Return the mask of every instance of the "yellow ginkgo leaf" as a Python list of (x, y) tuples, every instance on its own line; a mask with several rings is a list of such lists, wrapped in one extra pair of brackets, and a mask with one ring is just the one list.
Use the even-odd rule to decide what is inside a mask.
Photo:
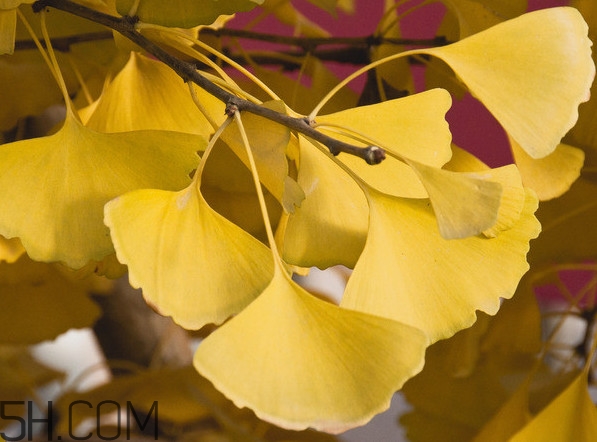
[(524, 206), (526, 192), (523, 185), (519, 170), (515, 165), (509, 165), (493, 169), (491, 169), (476, 157), (453, 144), (453, 155), (449, 163), (445, 165), (444, 169), (460, 172), (468, 172), (470, 176), (475, 176), (480, 179), (497, 182), (502, 185), (502, 194), (496, 223), (489, 229), (482, 232), (489, 237), (495, 237), (502, 231), (506, 230), (513, 226), (518, 220)]
[(461, 173), (430, 167), (414, 161), (407, 161), (419, 176), (429, 195), (429, 199), (433, 208), (441, 235), (447, 239), (464, 238), (478, 234), (493, 227), (497, 222), (502, 194), (502, 185), (497, 182), (482, 179), (481, 175), (476, 175)]
[(503, 126), (510, 136), (533, 158), (541, 158), (552, 152), (566, 133), (574, 124), (578, 116), (578, 105), (589, 98), (589, 91), (595, 72), (595, 67), (591, 58), (591, 42), (587, 36), (587, 26), (579, 12), (571, 7), (559, 7), (532, 12), (502, 23), (453, 44), (441, 47), (425, 49), (420, 52), (438, 57), (447, 63), (468, 87), (474, 96), (480, 100)]
[(131, 285), (142, 288), (146, 300), (157, 308), (161, 314), (172, 316), (175, 322), (188, 329), (198, 329), (208, 323), (220, 324), (230, 316), (239, 312), (257, 296), (271, 280), (273, 268), (271, 253), (267, 247), (250, 235), (211, 209), (193, 183), (184, 190), (173, 192), (149, 189), (134, 191), (109, 202), (105, 208), (105, 222), (109, 227), (119, 260), (128, 265)]
[(68, 114), (62, 128), (52, 136), (15, 142), (0, 146), (0, 232), (5, 238), (19, 237), (31, 258), (38, 261), (61, 261), (73, 268), (83, 267), (91, 260), (100, 261), (114, 251), (107, 228), (102, 222), (104, 204), (112, 198), (134, 189), (150, 187), (177, 190), (187, 186), (190, 180), (188, 174), (196, 167), (198, 160), (197, 151), (205, 148), (206, 142), (201, 136), (163, 131), (144, 131), (115, 134), (97, 133), (83, 126), (72, 115)]
[(563, 392), (559, 395), (537, 415), (520, 431), (508, 440), (515, 442), (535, 441), (539, 442), (558, 441), (593, 442), (597, 439), (597, 410), (588, 391), (588, 374), (584, 369)]
[(212, 334), (201, 343), (195, 355), (194, 364), (197, 370), (238, 406), (251, 408), (260, 418), (288, 429), (302, 429), (309, 427), (334, 434), (365, 423), (376, 414), (388, 408), (392, 395), (404, 382), (422, 369), (427, 339), (420, 331), (397, 322), (341, 308), (316, 298), (290, 280), (281, 270), (277, 270), (271, 283), (257, 299), (241, 313)]
[(17, 260), (25, 251), (19, 239), (15, 238), (7, 239), (1, 236), (0, 237), (0, 261), (6, 261), (7, 263), (11, 263)]
[(305, 267), (313, 267), (325, 268), (338, 264), (353, 268), (365, 244), (368, 222), (368, 206), (363, 192), (354, 180), (307, 140), (300, 136), (301, 154), (298, 182), (305, 192), (305, 199), (299, 208), (289, 217), (284, 238), (283, 257), (289, 263)]
[(525, 207), (518, 222), (495, 238), (476, 236), (458, 240), (442, 239), (429, 200), (409, 200), (388, 196), (369, 188), (367, 192), (370, 209), (369, 232), (365, 248), (348, 283), (341, 306), (397, 320), (424, 330), (432, 341), (449, 337), (457, 331), (474, 323), (476, 309), (493, 315), (497, 312), (501, 298), (508, 298), (512, 296), (521, 277), (528, 269), (526, 258), (530, 240), (538, 235), (540, 226), (533, 214), (537, 207), (536, 197), (531, 192), (527, 193)]
[(11, 306), (0, 310), (0, 322), (4, 328), (0, 338), (0, 343), (9, 344), (29, 345), (52, 339), (72, 328), (80, 328), (92, 326), (101, 313), (99, 308), (88, 296), (84, 287), (73, 280), (68, 279), (50, 264), (36, 262), (24, 255), (13, 264), (0, 263), (0, 305)]
[[(220, 138), (216, 142), (203, 171), (201, 179), (201, 193), (211, 208), (257, 238), (265, 242), (267, 237), (251, 172)], [(269, 218), (272, 226), (277, 226), (282, 210), (281, 206), (272, 194), (266, 191), (264, 196), (268, 209)]]
[[(102, 94), (92, 114), (86, 124), (89, 128), (103, 132), (120, 132), (136, 130), (170, 130), (201, 135), (207, 138), (213, 131), (212, 127), (194, 103), (187, 86), (173, 70), (157, 60), (153, 60), (135, 52), (131, 52), (128, 62)], [(201, 91), (197, 91), (203, 106), (217, 108), (212, 113), (224, 116), (224, 105), (209, 94)]]
[(580, 175), (581, 169), (583, 165), (585, 156), (583, 151), (577, 148), (564, 144), (559, 144), (555, 150), (547, 156), (539, 159), (533, 159), (524, 151), (516, 141), (510, 138), (511, 149), (520, 172), (525, 186), (533, 189), (536, 193), (540, 201), (544, 201), (558, 197), (567, 192), (572, 184)]
[[(425, 92), (402, 98), (366, 106), (362, 106), (331, 114), (317, 117), (317, 124), (321, 126), (321, 131), (326, 132), (325, 125), (337, 125), (360, 134), (370, 134), (374, 139), (374, 143), (401, 156), (409, 158), (428, 165), (440, 167), (450, 159), (451, 155), (450, 143), (451, 135), (445, 116), (451, 105), (451, 98), (448, 92), (442, 89), (434, 89)], [(353, 139), (347, 137), (339, 136), (333, 131), (329, 134), (348, 142), (355, 143)]]
[[(290, 140), (290, 130), (282, 125), (253, 114), (249, 113), (243, 116), (243, 122), (251, 147), (261, 181), (271, 194), (275, 196), (287, 212), (292, 213), (295, 206), (299, 206), (304, 196), (303, 192), (295, 181), (288, 176), (288, 160), (286, 156), (286, 150)], [(249, 168), (249, 160), (237, 125), (231, 125), (222, 133), (222, 139), (244, 163)], [(273, 101), (264, 104), (264, 106), (282, 113), (286, 113), (286, 107), (282, 101)]]

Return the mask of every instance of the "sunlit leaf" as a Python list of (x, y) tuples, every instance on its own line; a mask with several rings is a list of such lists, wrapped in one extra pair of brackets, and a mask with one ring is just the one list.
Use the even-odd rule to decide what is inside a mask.
[(530, 422), (509, 440), (513, 442), (538, 441), (566, 441), (593, 442), (597, 437), (597, 410), (588, 392), (588, 380), (586, 371), (582, 371), (564, 391), (558, 396)]
[(513, 226), (519, 219), (525, 202), (525, 191), (520, 174), (517, 167), (512, 165), (491, 169), (476, 157), (453, 144), (453, 155), (449, 163), (444, 166), (445, 169), (458, 172), (469, 173), (470, 176), (485, 180), (499, 183), (502, 187), (502, 193), (498, 212), (497, 221), (491, 228), (482, 232), (489, 237), (495, 237), (502, 231), (506, 230)]
[(100, 314), (100, 308), (91, 301), (83, 287), (68, 279), (50, 264), (34, 262), (24, 254), (18, 261), (12, 264), (0, 263), (0, 305), (11, 306), (0, 310), (0, 322), (3, 326), (3, 331), (0, 337), (0, 343), (29, 345), (54, 338), (72, 328), (91, 327)]
[(574, 124), (578, 116), (578, 105), (587, 99), (595, 71), (590, 49), (591, 43), (587, 36), (587, 26), (579, 12), (574, 8), (561, 7), (536, 11), (502, 23), (451, 45), (423, 50), (420, 52), (439, 57), (449, 64), (470, 90), (489, 110), (503, 126), (508, 133), (532, 158), (541, 158), (552, 152), (565, 134)]
[(539, 159), (532, 159), (514, 140), (510, 139), (511, 148), (517, 165), (520, 170), (525, 186), (533, 189), (541, 201), (557, 198), (569, 190), (571, 185), (580, 175), (585, 156), (582, 150), (565, 144), (559, 144), (553, 152), (547, 156)]
[(69, 114), (63, 127), (52, 136), (16, 142), (0, 146), (0, 233), (7, 238), (19, 237), (31, 258), (40, 261), (61, 261), (74, 268), (80, 268), (92, 260), (100, 261), (114, 251), (106, 228), (103, 224), (103, 205), (111, 199), (130, 190), (146, 187), (170, 189), (180, 189), (189, 184), (188, 173), (196, 166), (198, 158), (196, 151), (203, 149), (206, 143), (202, 137), (174, 132), (147, 131), (116, 134), (103, 134), (87, 129)]
[[(224, 1), (202, 0), (172, 0), (165, 2), (159, 0), (142, 0), (138, 2), (138, 8), (133, 13), (143, 22), (156, 24), (173, 27), (189, 28), (199, 25), (206, 25), (210, 24), (217, 19), (219, 15), (232, 14), (238, 12), (247, 11), (259, 4), (263, 4), (263, 0), (228, 0)], [(116, 7), (119, 14), (128, 15), (136, 0), (116, 0)]]
[[(129, 60), (103, 93), (92, 114), (86, 124), (89, 128), (103, 132), (122, 132), (136, 130), (167, 130), (197, 134), (207, 138), (214, 130), (192, 100), (187, 86), (173, 70), (162, 63), (131, 51)], [(218, 108), (213, 112), (223, 114), (224, 105), (209, 94), (199, 92), (203, 106)]]
[(480, 310), (494, 315), (499, 307), (500, 298), (508, 298), (512, 296), (521, 277), (528, 269), (526, 258), (530, 240), (536, 237), (541, 229), (533, 214), (537, 207), (536, 198), (528, 192), (525, 207), (518, 222), (495, 238), (478, 236), (457, 240), (446, 240), (440, 236), (436, 220), (428, 200), (410, 200), (391, 197), (370, 189), (367, 193), (370, 209), (370, 226), (365, 248), (348, 283), (341, 306), (394, 319), (424, 330), (433, 341), (451, 336), (457, 331), (475, 322), (475, 311)]
[(288, 429), (302, 429), (308, 427), (335, 433), (363, 424), (388, 407), (393, 392), (422, 368), (426, 338), (417, 330), (393, 321), (340, 308), (313, 297), (277, 270), (271, 283), (251, 305), (201, 343), (194, 357), (194, 366), (239, 407), (248, 406), (261, 418)]
[(157, 308), (161, 314), (172, 316), (175, 322), (188, 329), (198, 329), (208, 323), (221, 323), (244, 308), (261, 292), (271, 279), (273, 266), (269, 249), (247, 233), (211, 209), (193, 183), (185, 189), (178, 192), (172, 192), (148, 189), (131, 192), (108, 203), (105, 210), (105, 222), (109, 226), (119, 260), (128, 265), (131, 285), (142, 289), (146, 300)]
[(502, 185), (497, 182), (482, 179), (481, 175), (464, 174), (427, 166), (413, 161), (408, 161), (411, 166), (419, 176), (426, 189), (437, 220), (440, 233), (446, 239), (464, 238), (478, 234), (493, 227), (497, 222), (502, 196)]
[(351, 177), (342, 170), (307, 140), (300, 136), (301, 148), (301, 156), (298, 182), (305, 192), (305, 199), (289, 218), (284, 239), (283, 255), (286, 262), (305, 267), (315, 266), (325, 268), (338, 264), (353, 268), (365, 244), (368, 221), (368, 207), (363, 192)]
[[(332, 124), (337, 125), (360, 134), (367, 134), (373, 138), (373, 142), (367, 144), (378, 144), (382, 147), (410, 159), (432, 166), (440, 167), (450, 159), (451, 155), (450, 143), (451, 135), (445, 116), (451, 105), (451, 97), (445, 90), (436, 89), (402, 98), (367, 106), (363, 106), (327, 115), (318, 116), (316, 122), (321, 126), (321, 131), (326, 131), (325, 124)], [(330, 135), (354, 143), (353, 139), (337, 135), (330, 131)]]

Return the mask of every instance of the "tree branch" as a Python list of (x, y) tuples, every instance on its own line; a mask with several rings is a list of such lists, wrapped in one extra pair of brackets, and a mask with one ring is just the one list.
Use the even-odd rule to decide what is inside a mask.
[(103, 25), (118, 32), (170, 67), (186, 82), (191, 81), (224, 103), (228, 106), (234, 106), (241, 112), (245, 111), (265, 118), (283, 125), (308, 137), (326, 146), (333, 155), (337, 155), (342, 152), (362, 158), (369, 164), (377, 164), (385, 159), (385, 151), (378, 146), (359, 147), (330, 137), (314, 129), (306, 118), (295, 118), (275, 111), (241, 98), (216, 85), (198, 72), (194, 64), (177, 58), (138, 32), (135, 27), (137, 19), (129, 16), (117, 17), (100, 12), (68, 0), (38, 0), (32, 6), (34, 11), (38, 12), (47, 7), (58, 9)]

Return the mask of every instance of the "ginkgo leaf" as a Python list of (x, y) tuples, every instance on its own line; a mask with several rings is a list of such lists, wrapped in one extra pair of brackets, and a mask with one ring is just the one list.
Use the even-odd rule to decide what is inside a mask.
[(566, 441), (591, 442), (597, 439), (597, 410), (588, 391), (588, 376), (586, 370), (583, 370), (564, 391), (560, 394), (525, 426), (522, 430), (517, 433), (509, 440), (513, 442), (540, 441)]
[(474, 323), (476, 309), (493, 315), (497, 312), (501, 298), (511, 298), (520, 279), (529, 267), (526, 260), (530, 240), (538, 235), (540, 227), (533, 214), (537, 207), (536, 197), (528, 191), (524, 210), (516, 224), (495, 238), (476, 236), (458, 240), (447, 240), (441, 237), (429, 200), (409, 200), (388, 196), (369, 188), (367, 192), (370, 209), (369, 231), (365, 248), (348, 283), (341, 306), (397, 320), (425, 331), (432, 341), (449, 337), (457, 331)]
[[(136, 130), (168, 130), (202, 135), (206, 138), (213, 132), (213, 128), (192, 100), (187, 86), (173, 70), (161, 62), (149, 58), (132, 51), (128, 62), (103, 92), (92, 114), (86, 123), (87, 127), (102, 132), (122, 132)], [(224, 115), (224, 105), (212, 96), (202, 91), (197, 91), (203, 106), (216, 108), (213, 113)]]
[[(220, 138), (216, 142), (203, 171), (201, 179), (201, 193), (211, 208), (260, 240), (268, 241), (251, 171), (242, 162)], [(264, 196), (271, 224), (274, 228), (279, 221), (282, 210), (281, 206), (273, 195), (264, 188)]]
[(482, 179), (480, 175), (465, 174), (423, 165), (414, 161), (407, 162), (419, 176), (429, 195), (429, 199), (433, 208), (441, 235), (447, 239), (464, 238), (478, 234), (493, 227), (497, 222), (502, 194), (502, 185), (497, 182)]
[[(292, 213), (295, 206), (299, 206), (305, 195), (296, 181), (288, 176), (288, 160), (286, 156), (286, 149), (290, 140), (290, 130), (284, 126), (253, 114), (249, 113), (243, 116), (243, 122), (256, 164), (260, 179), (269, 192), (276, 197), (287, 212)], [(221, 138), (243, 162), (249, 168), (249, 160), (237, 125), (230, 125), (223, 133)], [(286, 113), (286, 108), (283, 102), (279, 101), (265, 102), (264, 106), (282, 113)]]
[(177, 192), (148, 189), (131, 192), (109, 202), (105, 208), (105, 222), (109, 227), (119, 260), (129, 266), (129, 279), (133, 287), (142, 288), (145, 299), (163, 315), (172, 316), (175, 322), (188, 329), (198, 329), (208, 323), (220, 324), (229, 317), (245, 308), (268, 284), (272, 276), (273, 266), (269, 249), (253, 237), (211, 209), (193, 183), (187, 188)]
[(0, 261), (6, 261), (7, 263), (11, 263), (17, 260), (25, 251), (19, 239), (15, 238), (7, 239), (1, 236), (0, 237)]
[(128, 15), (136, 2), (138, 6), (132, 15), (138, 16), (141, 21), (172, 27), (189, 28), (200, 25), (209, 25), (221, 15), (247, 11), (258, 5), (262, 4), (264, 0), (228, 0), (224, 1), (202, 0), (171, 0), (167, 2), (159, 0), (142, 0), (138, 2), (131, 0), (116, 0), (116, 10), (123, 15)]
[[(445, 116), (451, 105), (451, 98), (448, 92), (442, 89), (434, 89), (417, 94), (368, 106), (362, 106), (328, 115), (318, 116), (316, 121), (321, 127), (322, 132), (326, 132), (325, 124), (334, 124), (348, 129), (357, 133), (371, 135), (380, 146), (397, 154), (428, 165), (440, 167), (450, 159), (451, 155), (450, 143), (451, 135)], [(353, 139), (330, 132), (330, 135), (348, 142), (354, 143)]]
[(400, 422), (405, 428), (409, 440), (418, 441), (470, 441), (483, 424), (495, 414), (499, 408), (508, 399), (508, 391), (500, 380), (505, 370), (488, 356), (482, 355), (470, 373), (454, 372), (454, 367), (449, 365), (451, 361), (459, 362), (457, 357), (464, 351), (474, 351), (475, 340), (469, 340), (469, 334), (477, 335), (475, 329), (479, 326), (486, 327), (486, 323), (482, 321), (469, 328), (461, 331), (450, 339), (437, 342), (427, 350), (424, 371), (406, 383), (402, 391), (413, 409), (400, 418)]
[(92, 326), (101, 313), (99, 308), (88, 296), (83, 287), (68, 279), (50, 264), (34, 262), (24, 254), (19, 260), (12, 264), (0, 263), (0, 304), (11, 308), (0, 310), (0, 322), (3, 327), (3, 332), (0, 336), (0, 343), (11, 344), (29, 345), (52, 339), (72, 328), (80, 328)]
[(510, 139), (511, 149), (517, 165), (521, 173), (524, 184), (535, 191), (540, 201), (544, 201), (559, 197), (569, 190), (571, 185), (580, 175), (583, 165), (585, 156), (583, 151), (575, 147), (564, 144), (559, 144), (555, 150), (549, 155), (539, 159), (533, 159), (524, 151), (516, 141)]
[(289, 217), (284, 238), (283, 256), (286, 261), (297, 266), (326, 268), (338, 264), (353, 268), (365, 244), (368, 222), (368, 206), (363, 192), (352, 178), (343, 171), (305, 138), (300, 137), (301, 149), (300, 168), (298, 174), (298, 183), (305, 192), (305, 198), (300, 207)]
[(420, 331), (397, 322), (341, 308), (316, 298), (290, 280), (281, 270), (277, 270), (271, 283), (249, 307), (212, 334), (201, 343), (194, 357), (194, 364), (198, 371), (239, 407), (248, 406), (262, 419), (287, 429), (301, 429), (309, 427), (328, 432), (337, 433), (367, 422), (376, 414), (388, 408), (392, 394), (408, 379), (421, 370), (427, 341)]
[(589, 91), (595, 72), (595, 67), (591, 58), (591, 42), (587, 36), (587, 26), (579, 12), (575, 8), (559, 7), (532, 12), (502, 23), (451, 45), (421, 50), (420, 52), (438, 57), (447, 63), (468, 87), (472, 94), (482, 102), (503, 126), (510, 136), (533, 158), (541, 158), (552, 152), (569, 129), (573, 126), (578, 116), (578, 105), (589, 98)]
[(148, 187), (177, 190), (189, 184), (188, 174), (198, 163), (196, 151), (204, 149), (205, 139), (194, 135), (162, 131), (143, 131), (113, 134), (95, 132), (83, 126), (72, 115), (68, 114), (62, 128), (52, 136), (15, 142), (0, 146), (0, 225), (0, 233), (7, 238), (19, 237), (31, 258), (38, 261), (61, 261), (73, 268), (81, 268), (91, 260), (99, 261), (114, 251), (107, 229), (103, 224), (103, 205), (112, 198), (134, 189)]
[(502, 185), (502, 193), (496, 222), (491, 228), (482, 232), (489, 237), (495, 237), (502, 231), (506, 230), (513, 226), (518, 220), (524, 206), (526, 192), (523, 185), (519, 170), (515, 165), (509, 165), (497, 168), (491, 169), (476, 157), (453, 144), (453, 155), (449, 163), (444, 166), (445, 169), (457, 172), (462, 172), (469, 173), (470, 176), (485, 180), (497, 182)]

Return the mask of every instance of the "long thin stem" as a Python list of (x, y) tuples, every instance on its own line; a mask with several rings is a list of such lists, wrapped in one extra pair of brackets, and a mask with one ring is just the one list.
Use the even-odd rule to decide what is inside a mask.
[(257, 194), (261, 212), (265, 227), (270, 248), (272, 252), (274, 261), (277, 264), (275, 268), (283, 268), (281, 256), (278, 250), (273, 229), (271, 225), (266, 203), (257, 168), (252, 151), (242, 120), (240, 113), (232, 107), (229, 107), (227, 111), (232, 114), (237, 125), (247, 154), (253, 179)]
[(385, 152), (377, 146), (361, 147), (346, 143), (332, 138), (319, 132), (311, 126), (309, 120), (299, 117), (291, 117), (268, 108), (241, 98), (229, 92), (210, 81), (197, 70), (194, 64), (180, 59), (165, 50), (138, 32), (135, 26), (137, 20), (133, 17), (126, 16), (121, 18), (105, 14), (68, 0), (38, 0), (33, 5), (34, 11), (38, 12), (47, 7), (52, 7), (106, 26), (116, 31), (141, 47), (157, 59), (170, 67), (185, 81), (191, 81), (227, 105), (234, 105), (240, 111), (248, 112), (276, 122), (317, 141), (326, 146), (334, 156), (342, 152), (360, 157), (370, 164), (377, 164), (385, 159)]

